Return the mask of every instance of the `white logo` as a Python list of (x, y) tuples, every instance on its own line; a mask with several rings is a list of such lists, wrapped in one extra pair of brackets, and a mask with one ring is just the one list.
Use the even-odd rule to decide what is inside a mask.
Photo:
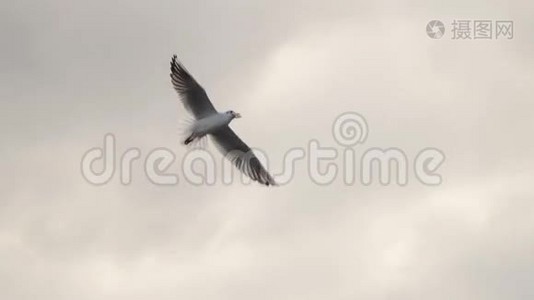
[(427, 24), (426, 31), (428, 36), (433, 39), (439, 39), (444, 35), (445, 29), (444, 25), (441, 21), (437, 20), (432, 20)]

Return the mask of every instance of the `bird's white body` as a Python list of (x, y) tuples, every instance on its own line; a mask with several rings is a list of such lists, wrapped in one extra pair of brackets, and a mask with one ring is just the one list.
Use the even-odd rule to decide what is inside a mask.
[(227, 113), (218, 113), (209, 116), (205, 118), (199, 120), (195, 120), (189, 129), (191, 134), (197, 138), (200, 138), (206, 135), (214, 132), (217, 130), (226, 126), (231, 122), (234, 117)]

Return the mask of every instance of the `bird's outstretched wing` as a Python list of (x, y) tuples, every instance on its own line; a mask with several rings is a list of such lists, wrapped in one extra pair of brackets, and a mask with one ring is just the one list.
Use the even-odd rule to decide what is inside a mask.
[(217, 112), (207, 95), (204, 89), (196, 81), (178, 60), (176, 55), (173, 55), (171, 63), (171, 76), (173, 87), (179, 95), (186, 109), (197, 119), (201, 119), (213, 114), (217, 113)]
[(227, 126), (211, 134), (217, 147), (239, 170), (254, 180), (260, 183), (268, 186), (271, 185), (276, 185), (276, 183), (272, 177), (261, 164), (257, 157), (253, 153), (249, 147), (235, 134), (233, 130)]

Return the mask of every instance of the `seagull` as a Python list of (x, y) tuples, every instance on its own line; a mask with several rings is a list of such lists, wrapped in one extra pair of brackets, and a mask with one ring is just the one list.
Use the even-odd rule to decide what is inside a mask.
[(170, 75), (173, 86), (187, 111), (191, 113), (194, 118), (192, 124), (187, 128), (188, 135), (183, 144), (188, 145), (194, 141), (198, 141), (207, 136), (211, 137), (214, 143), (224, 156), (232, 162), (240, 171), (261, 184), (268, 186), (277, 184), (250, 149), (229, 126), (230, 122), (235, 119), (241, 118), (241, 115), (232, 110), (224, 112), (218, 112), (213, 105), (204, 89), (193, 77), (178, 60), (176, 55), (173, 55), (171, 62), (171, 71)]

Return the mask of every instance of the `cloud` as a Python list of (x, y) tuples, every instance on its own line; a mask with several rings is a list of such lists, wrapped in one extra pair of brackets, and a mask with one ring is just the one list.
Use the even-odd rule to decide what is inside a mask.
[[(520, 0), (509, 4), (473, 2), (473, 8), (434, 2), (378, 2), (338, 1), (331, 3), (316, 1), (233, 1), (228, 3), (163, 1), (149, 5), (140, 1), (124, 3), (49, 1), (34, 5), (14, 2), (4, 13), (2, 30), (11, 40), (2, 61), (3, 128), (4, 140), (0, 197), (0, 297), (4, 299), (220, 299), (431, 299), (524, 299), (531, 296), (533, 228), (530, 183), (532, 175), (532, 110), (531, 39), (519, 29), (513, 41), (474, 41), (430, 40), (424, 32), (428, 20), (486, 16), (490, 18), (513, 18), (518, 29), (532, 22), (525, 13), (532, 4)], [(178, 122), (186, 115), (169, 83), (168, 59), (175, 51), (221, 109), (234, 109), (245, 115), (232, 126), (248, 143), (269, 153), (273, 170), (281, 167), (285, 150), (305, 146), (310, 139), (318, 139), (322, 145), (342, 150), (331, 135), (332, 122), (342, 112), (357, 111), (369, 122), (369, 138), (357, 151), (372, 147), (401, 147), (411, 159), (423, 147), (437, 147), (446, 154), (441, 187), (426, 187), (413, 180), (406, 186), (345, 186), (339, 181), (324, 187), (312, 184), (304, 163), (297, 163), (296, 178), (288, 185), (274, 189), (236, 184), (230, 186), (196, 187), (182, 181), (175, 187), (154, 186), (142, 175), (142, 161), (135, 162), (132, 186), (123, 186), (116, 175), (108, 186), (96, 187), (84, 182), (79, 170), (82, 153), (101, 144), (105, 133), (115, 133), (119, 154), (131, 147), (139, 147), (143, 159), (156, 147), (172, 148), (179, 158), (186, 152), (179, 144)], [(179, 170), (179, 160), (171, 168)]]

